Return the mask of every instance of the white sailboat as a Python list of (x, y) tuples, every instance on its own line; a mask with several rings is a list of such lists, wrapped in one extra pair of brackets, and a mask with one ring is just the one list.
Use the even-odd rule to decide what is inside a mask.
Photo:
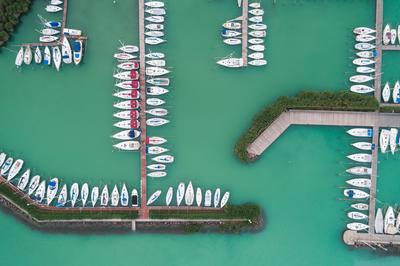
[(119, 50), (125, 53), (131, 54), (129, 53), (135, 53), (139, 51), (139, 47), (134, 45), (124, 45), (120, 47), (119, 46)]
[(60, 31), (53, 28), (45, 28), (41, 30), (40, 29), (40, 33), (44, 35), (50, 35), (48, 36), (59, 34), (60, 32)]
[(50, 180), (47, 187), (47, 191), (46, 195), (47, 205), (50, 205), (54, 198), (55, 198), (57, 191), (58, 193), (58, 189), (59, 183), (58, 178), (55, 177)]
[(164, 25), (162, 24), (155, 23), (151, 23), (146, 25), (145, 24), (145, 28), (151, 31), (160, 31), (164, 30)]
[(145, 12), (151, 15), (160, 16), (166, 15), (166, 12), (164, 8), (149, 8), (151, 9), (146, 9)]
[(224, 39), (223, 42), (228, 45), (237, 45), (241, 44), (241, 39), (235, 38), (226, 38), (228, 39)]
[(79, 192), (79, 187), (78, 183), (73, 183), (73, 185), (71, 187), (70, 191), (70, 195), (71, 207), (74, 207), (78, 198)]
[(111, 205), (115, 207), (116, 206), (118, 206), (119, 200), (119, 193), (118, 189), (116, 185), (115, 184), (111, 194)]
[(354, 28), (353, 32), (356, 34), (372, 34), (376, 32), (376, 30), (366, 27), (358, 27)]
[(225, 192), (221, 200), (221, 208), (223, 208), (228, 202), (230, 196), (230, 192)]
[(267, 29), (267, 25), (262, 23), (256, 23), (254, 24), (249, 24), (248, 27), (249, 28), (253, 30), (265, 30)]
[(162, 16), (149, 16), (144, 19), (146, 20), (153, 23), (163, 23), (164, 21), (164, 17)]
[(155, 178), (159, 178), (164, 177), (168, 174), (166, 172), (162, 171), (154, 171), (156, 172), (151, 172), (147, 174), (148, 177)]
[(145, 43), (149, 45), (156, 45), (161, 44), (166, 42), (166, 40), (158, 37), (146, 37), (145, 39)]
[(39, 39), (40, 42), (49, 43), (54, 42), (58, 40), (58, 37), (57, 36), (43, 35), (45, 36), (40, 36)]
[(68, 195), (67, 188), (67, 186), (68, 185), (64, 184), (58, 197), (57, 204), (56, 202), (56, 207), (64, 207), (66, 203)]
[(169, 121), (169, 120), (163, 118), (155, 117), (156, 118), (151, 118), (146, 120), (146, 125), (156, 127), (164, 125), (170, 122)]
[(24, 163), (25, 162), (21, 159), (17, 159), (12, 165), (10, 169), (8, 174), (7, 179), (8, 182), (12, 180), (20, 171), (21, 170)]
[(138, 110), (128, 110), (126, 111), (121, 111), (116, 113), (115, 112), (113, 116), (120, 119), (138, 119), (140, 114)]
[(357, 137), (372, 137), (373, 133), (373, 130), (370, 128), (353, 128), (349, 130), (346, 132), (350, 135)]
[(118, 68), (129, 71), (130, 70), (134, 70), (139, 69), (139, 65), (140, 66), (138, 61), (125, 61), (127, 62), (123, 62), (117, 65)]
[(99, 193), (99, 188), (96, 186), (92, 188), (91, 197), (92, 208), (93, 206), (94, 208), (96, 204), (98, 199)]
[(266, 31), (264, 30), (255, 30), (251, 31), (247, 34), (249, 34), (249, 36), (256, 38), (262, 38), (266, 37)]
[(394, 45), (397, 38), (397, 30), (395, 29), (391, 29), (390, 41), (392, 45)]
[(131, 120), (123, 120), (118, 122), (114, 124), (115, 127), (123, 129), (136, 129), (140, 127), (140, 125), (139, 121), (134, 119), (129, 119)]
[(10, 157), (8, 158), (7, 159), (2, 166), (0, 170), (0, 175), (4, 177), (4, 175), (8, 172), (12, 165), (14, 161), (13, 158)]
[(369, 209), (369, 205), (365, 203), (355, 203), (353, 204), (349, 205), (356, 210), (365, 211)]
[(122, 99), (131, 100), (140, 98), (140, 92), (136, 90), (122, 90), (114, 93), (113, 94), (114, 97), (117, 97)]
[(347, 173), (357, 175), (371, 175), (372, 171), (371, 168), (366, 167), (362, 166), (355, 166), (357, 167), (353, 167), (346, 170)]
[(191, 181), (190, 180), (189, 184), (186, 189), (185, 198), (185, 203), (187, 206), (191, 206), (193, 205), (194, 197), (194, 191), (193, 186)]
[(102, 206), (106, 206), (108, 205), (109, 197), (108, 189), (107, 185), (105, 185), (102, 191), (100, 198), (100, 205)]
[(390, 83), (386, 82), (384, 87), (382, 91), (382, 98), (384, 102), (388, 102), (390, 98), (391, 91), (390, 90), (389, 84)]
[(365, 214), (360, 212), (354, 211), (352, 211), (347, 213), (347, 217), (354, 220), (361, 220), (368, 219), (368, 215)]
[(62, 9), (61, 7), (54, 5), (47, 5), (45, 8), (46, 11), (50, 13), (55, 13), (61, 11)]
[(347, 158), (354, 161), (363, 163), (367, 163), (372, 161), (372, 156), (371, 154), (361, 153), (355, 153), (357, 154), (352, 154), (347, 156)]
[(162, 59), (155, 59), (151, 60), (147, 60), (146, 63), (147, 64), (152, 66), (161, 67), (165, 67), (166, 65), (166, 61)]
[(385, 153), (387, 150), (389, 143), (390, 135), (390, 131), (386, 129), (382, 129), (380, 133), (379, 143), (380, 147), (382, 153)]
[(57, 70), (58, 71), (59, 71), (61, 64), (61, 54), (60, 50), (58, 46), (54, 46), (53, 48), (52, 46), (52, 55), (54, 64)]
[(72, 62), (72, 52), (70, 44), (67, 38), (65, 37), (64, 36), (61, 49), (62, 57), (62, 61), (67, 64), (73, 63)]
[(398, 81), (397, 80), (394, 86), (392, 94), (392, 98), (394, 103), (400, 103), (400, 82)]
[(255, 16), (248, 18), (249, 21), (255, 23), (261, 23), (263, 21), (263, 17), (261, 16)]
[(169, 187), (166, 195), (166, 206), (169, 206), (171, 203), (173, 196), (173, 187)]
[(180, 182), (178, 186), (176, 196), (177, 206), (181, 206), (180, 205), (184, 197), (185, 193), (185, 184), (182, 182)]
[(6, 154), (4, 153), (0, 153), (0, 166), (1, 168), (6, 159)]
[(366, 85), (358, 84), (357, 85), (353, 85), (350, 87), (350, 91), (357, 93), (366, 94), (373, 92), (374, 92), (374, 88), (371, 87)]
[(163, 59), (165, 56), (165, 54), (160, 52), (152, 52), (145, 55), (145, 57), (149, 59)]
[(210, 207), (211, 206), (212, 194), (211, 190), (207, 190), (205, 194), (204, 206), (206, 207)]
[(51, 63), (51, 54), (50, 50), (48, 46), (46, 46), (44, 50), (44, 54), (43, 63), (45, 65), (50, 65)]
[(152, 194), (148, 200), (146, 205), (148, 206), (152, 204), (158, 199), (161, 194), (161, 190), (158, 190)]
[(361, 150), (372, 150), (372, 149), (374, 145), (372, 143), (368, 142), (357, 142), (352, 144), (350, 144), (354, 147)]
[(146, 100), (146, 104), (152, 106), (159, 106), (165, 104), (165, 101), (161, 99), (157, 98), (147, 98)]
[(394, 228), (395, 230), (395, 217), (394, 212), (392, 206), (389, 206), (387, 210), (386, 211), (384, 218), (384, 232), (387, 234), (392, 234)]
[(137, 207), (138, 205), (138, 191), (135, 189), (133, 189), (131, 195), (132, 205), (133, 207)]
[(356, 44), (355, 45), (355, 49), (362, 51), (367, 51), (375, 48), (376, 46), (372, 44), (368, 43), (358, 43)]
[(247, 41), (251, 44), (262, 44), (264, 43), (264, 39), (258, 38), (251, 38)]
[(118, 143), (112, 146), (114, 147), (121, 150), (130, 151), (135, 151), (139, 149), (140, 147), (140, 142), (136, 141), (125, 141)]
[(131, 129), (127, 129), (129, 130), (124, 130), (116, 133), (112, 136), (114, 139), (125, 140), (132, 140), (139, 137), (141, 133), (139, 130)]
[(154, 37), (162, 37), (164, 36), (164, 32), (162, 31), (155, 30), (151, 31), (145, 31), (145, 36)]
[(375, 220), (375, 233), (379, 234), (383, 234), (384, 232), (384, 225), (382, 209), (380, 208), (378, 208), (376, 213)]
[(366, 178), (356, 178), (348, 180), (345, 182), (353, 186), (363, 188), (370, 188), (371, 186), (371, 180)]
[(156, 116), (166, 116), (168, 114), (168, 110), (164, 108), (154, 108), (152, 109), (146, 110), (145, 112), (151, 115)]
[(227, 59), (222, 59), (218, 61), (217, 60), (217, 64), (227, 67), (232, 68), (236, 68), (243, 67), (244, 63), (243, 62), (243, 58), (225, 58)]
[(396, 150), (398, 143), (398, 129), (396, 128), (391, 128), (390, 131), (390, 149), (392, 154), (394, 154)]
[(149, 170), (158, 171), (162, 171), (166, 169), (166, 165), (162, 164), (150, 164), (152, 165), (147, 165), (147, 167)]
[(345, 196), (354, 199), (360, 199), (369, 198), (369, 194), (361, 190), (357, 189), (344, 189), (344, 192), (343, 192)]
[(30, 65), (30, 64), (32, 60), (32, 54), (31, 47), (29, 46), (27, 46), (24, 53), (24, 62), (26, 65)]
[(158, 146), (148, 146), (147, 148), (146, 146), (147, 153), (150, 154), (159, 154), (169, 151), (168, 149)]
[(375, 72), (375, 68), (371, 67), (363, 66), (359, 66), (356, 68), (356, 72), (359, 73), (366, 74), (373, 73)]
[(115, 58), (119, 60), (131, 60), (137, 57), (138, 56), (127, 53), (115, 53), (114, 55), (114, 59)]
[(35, 50), (34, 56), (34, 60), (36, 64), (40, 64), (42, 61), (42, 56), (41, 51), (38, 45)]
[(351, 223), (347, 224), (347, 228), (350, 230), (354, 231), (358, 231), (365, 230), (369, 228), (369, 226), (365, 224), (356, 222)]
[(146, 88), (146, 94), (152, 96), (156, 96), (165, 94), (169, 92), (169, 90), (162, 87), (155, 86), (151, 86)]
[(15, 64), (17, 67), (17, 68), (21, 66), (23, 62), (24, 56), (24, 50), (22, 46), (21, 46), (18, 52), (15, 60)]
[(84, 183), (82, 186), (80, 195), (83, 208), (84, 207), (85, 207), (88, 197), (89, 193), (89, 187), (87, 183)]
[(382, 38), (383, 36), (383, 41), (384, 45), (388, 45), (390, 43), (391, 39), (391, 30), (389, 24), (387, 24), (384, 29), (383, 31)]
[(258, 52), (254, 53), (250, 53), (248, 56), (249, 58), (257, 60), (265, 58), (264, 57), (264, 53)]
[(248, 11), (251, 15), (258, 16), (262, 16), (264, 13), (265, 12), (261, 9), (249, 9), (249, 11)]
[(200, 207), (202, 203), (202, 191), (200, 187), (199, 186), (196, 190), (196, 203), (198, 207)]
[(33, 193), (37, 188), (40, 182), (40, 177), (39, 175), (35, 175), (31, 180), (29, 184), (28, 190), (28, 194), (29, 196), (33, 194)]
[(248, 46), (248, 49), (252, 50), (256, 52), (263, 52), (265, 50), (265, 46), (261, 44), (255, 44), (257, 45), (252, 45)]
[(170, 73), (170, 71), (164, 68), (151, 66), (150, 67), (146, 67), (146, 75), (151, 76), (160, 76), (165, 75), (169, 73)]
[(41, 203), (43, 200), (45, 195), (46, 187), (46, 182), (43, 180), (38, 187), (33, 197), (33, 198), (36, 202)]
[(361, 42), (370, 42), (376, 39), (376, 37), (371, 35), (363, 34), (359, 35), (356, 36), (356, 41)]
[(354, 75), (349, 78), (350, 81), (356, 83), (362, 83), (370, 81), (374, 79), (374, 77), (366, 75)]
[(174, 157), (170, 155), (161, 155), (157, 156), (151, 159), (154, 161), (160, 163), (173, 163), (174, 161)]
[(154, 8), (160, 8), (164, 7), (164, 2), (160, 1), (148, 1), (150, 2), (145, 2), (145, 6), (151, 7)]
[(360, 66), (365, 66), (375, 64), (375, 60), (367, 58), (357, 58), (353, 60), (353, 64)]
[(148, 137), (146, 141), (147, 144), (156, 145), (160, 145), (166, 143), (167, 141), (166, 139), (161, 137), (155, 136), (151, 137)]
[(136, 100), (126, 100), (128, 101), (123, 101), (115, 103), (113, 106), (119, 109), (123, 109), (127, 110), (136, 109), (139, 107), (139, 102)]
[(25, 171), (21, 176), (18, 183), (17, 187), (21, 190), (23, 191), (26, 187), (29, 181), (30, 175), (30, 169), (29, 169)]
[(220, 200), (220, 188), (217, 188), (214, 194), (214, 206), (216, 209), (219, 204)]

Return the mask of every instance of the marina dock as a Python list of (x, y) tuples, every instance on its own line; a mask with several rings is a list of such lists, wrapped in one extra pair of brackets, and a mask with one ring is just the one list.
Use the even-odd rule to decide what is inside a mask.
[(375, 213), (376, 201), (377, 179), (378, 163), (379, 131), (379, 127), (375, 125), (373, 128), (373, 139), (372, 143), (375, 144), (376, 148), (372, 150), (371, 173), (370, 179), (371, 181), (370, 193), (369, 202), (369, 233), (372, 234), (374, 233)]
[(376, 0), (376, 47), (377, 55), (375, 65), (375, 76), (379, 78), (374, 79), (374, 95), (378, 102), (381, 102), (381, 79), (382, 71), (381, 73), (382, 65), (382, 41), (383, 19), (383, 0)]
[(243, 0), (242, 3), (242, 52), (243, 66), (245, 67), (247, 66), (248, 52), (248, 0)]

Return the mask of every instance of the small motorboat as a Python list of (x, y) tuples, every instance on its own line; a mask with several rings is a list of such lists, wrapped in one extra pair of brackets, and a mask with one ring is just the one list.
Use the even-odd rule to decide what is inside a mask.
[(162, 16), (149, 16), (144, 19), (146, 20), (153, 23), (163, 23), (164, 21), (164, 17)]
[(113, 146), (118, 149), (123, 150), (130, 151), (134, 151), (139, 150), (140, 146), (140, 142), (136, 141), (123, 141), (125, 142), (121, 142), (114, 145)]
[(249, 21), (255, 23), (262, 23), (263, 19), (263, 17), (261, 16), (255, 16), (248, 18)]
[(227, 59), (222, 59), (216, 62), (219, 64), (219, 65), (231, 68), (236, 68), (243, 67), (244, 63), (243, 62), (243, 58), (225, 58)]
[(391, 30), (389, 24), (387, 24), (384, 29), (383, 32), (382, 36), (383, 40), (383, 43), (384, 45), (388, 45), (391, 41)]
[(148, 206), (152, 204), (158, 199), (161, 194), (161, 190), (158, 190), (152, 194), (148, 200), (146, 205)]
[(361, 150), (372, 150), (374, 148), (374, 144), (373, 144), (369, 142), (357, 142), (352, 144), (350, 144), (354, 147)]
[(33, 176), (29, 184), (28, 189), (28, 194), (29, 196), (33, 194), (33, 193), (37, 188), (40, 182), (40, 176), (38, 175), (34, 175), (36, 176)]
[(121, 119), (138, 119), (140, 114), (139, 111), (135, 110), (127, 110), (125, 111), (121, 111), (113, 114), (114, 117)]
[(166, 143), (167, 141), (166, 139), (161, 137), (154, 136), (152, 137), (148, 137), (146, 140), (146, 144), (155, 145), (160, 145)]
[(375, 227), (375, 233), (379, 234), (383, 234), (384, 232), (384, 225), (382, 209), (380, 208), (378, 208), (376, 214), (375, 219), (375, 223), (374, 229)]
[(205, 194), (204, 206), (206, 207), (210, 207), (211, 205), (212, 194), (211, 190), (207, 190)]
[(354, 231), (358, 231), (365, 230), (369, 228), (369, 226), (365, 224), (356, 222), (351, 223), (347, 224), (347, 228), (350, 230)]
[(248, 39), (248, 42), (251, 44), (262, 44), (264, 43), (264, 39), (258, 38), (252, 38)]
[(138, 191), (135, 189), (133, 189), (131, 195), (131, 199), (132, 205), (133, 207), (137, 207), (138, 205)]
[(356, 210), (365, 211), (369, 209), (369, 205), (365, 203), (355, 203), (353, 204), (349, 205)]
[(53, 200), (55, 197), (58, 191), (58, 189), (59, 183), (58, 178), (55, 177), (50, 180), (48, 184), (47, 189), (46, 197), (47, 205), (50, 205)]
[(266, 25), (262, 23), (258, 23), (254, 24), (251, 24), (247, 27), (253, 30), (265, 30), (267, 29), (267, 25)]
[(395, 217), (394, 212), (392, 206), (389, 206), (387, 210), (386, 211), (384, 218), (384, 232), (387, 234), (394, 234), (398, 232), (396, 232), (395, 223)]
[(371, 168), (366, 167), (362, 166), (355, 166), (357, 167), (353, 167), (346, 170), (347, 173), (357, 175), (371, 175), (372, 171)]
[(46, 11), (50, 13), (55, 13), (61, 11), (62, 9), (61, 7), (54, 5), (47, 5), (45, 8)]
[(50, 65), (51, 63), (51, 54), (50, 50), (48, 46), (46, 46), (44, 50), (44, 55), (43, 64), (46, 65)]
[(67, 38), (65, 36), (63, 39), (61, 50), (62, 56), (62, 60), (65, 64), (69, 64), (72, 63), (72, 52), (70, 44)]
[(68, 195), (67, 186), (65, 183), (62, 188), (58, 197), (57, 204), (56, 202), (56, 207), (64, 207), (66, 203)]
[(190, 180), (189, 184), (186, 189), (185, 196), (185, 204), (188, 206), (192, 206), (194, 201), (194, 191), (193, 186), (191, 181)]
[(170, 82), (169, 78), (150, 78), (152, 79), (147, 79), (146, 82), (153, 85), (158, 86), (167, 86), (171, 83)]
[(166, 69), (159, 67), (155, 67), (149, 66), (151, 67), (146, 67), (146, 75), (151, 76), (160, 76), (170, 73), (170, 71)]
[(124, 183), (121, 190), (120, 202), (122, 206), (128, 206), (129, 202), (129, 194), (126, 186), (125, 183)]
[(229, 21), (224, 23), (223, 22), (222, 27), (223, 27), (230, 30), (237, 30), (241, 29), (241, 23), (237, 22)]
[(180, 182), (178, 186), (176, 196), (177, 206), (181, 206), (180, 205), (184, 197), (185, 193), (185, 184), (182, 182)]
[(58, 46), (54, 46), (53, 48), (52, 46), (52, 55), (54, 64), (57, 70), (58, 71), (59, 71), (61, 64), (61, 52)]
[(251, 45), (247, 48), (249, 49), (256, 52), (261, 52), (265, 50), (265, 46), (260, 44), (256, 45)]
[(146, 9), (145, 12), (151, 15), (156, 16), (162, 16), (166, 14), (166, 12), (164, 8), (149, 8), (151, 9)]
[(390, 133), (390, 131), (386, 129), (382, 129), (380, 133), (379, 144), (382, 154), (386, 152), (389, 145)]
[(355, 49), (362, 51), (366, 51), (374, 49), (376, 46), (372, 44), (368, 43), (356, 43), (355, 45)]
[(161, 67), (165, 67), (166, 63), (167, 62), (163, 59), (155, 59), (151, 60), (147, 60), (146, 63), (147, 64), (151, 66)]
[(372, 50), (374, 51), (361, 51), (356, 53), (357, 56), (363, 58), (369, 58), (376, 57), (377, 55), (377, 54), (376, 50)]
[(141, 133), (141, 131), (133, 129), (129, 129), (127, 130), (121, 131), (117, 133), (112, 136), (114, 139), (125, 140), (132, 140), (139, 137)]
[(386, 82), (382, 91), (382, 98), (384, 102), (388, 102), (390, 98), (391, 90), (390, 92), (390, 87), (388, 82)]
[(53, 42), (59, 39), (57, 38), (59, 37), (55, 36), (43, 35), (45, 36), (40, 36), (39, 39), (40, 42), (43, 42), (48, 43)]
[(140, 65), (138, 61), (128, 61), (117, 65), (118, 68), (125, 70), (134, 70), (139, 69)]
[(164, 53), (156, 52), (152, 52), (147, 54), (146, 53), (145, 57), (151, 59), (162, 59), (166, 56), (165, 55)]
[(390, 41), (392, 45), (394, 45), (396, 41), (397, 37), (397, 30), (395, 29), (391, 29)]
[(145, 2), (145, 6), (147, 6), (153, 8), (160, 8), (164, 7), (164, 2), (160, 1), (148, 1), (150, 2)]
[(347, 133), (352, 136), (359, 137), (372, 137), (373, 135), (373, 130), (370, 128), (353, 128), (349, 130), (348, 129)]
[(127, 53), (116, 53), (114, 54), (114, 58), (115, 58), (119, 60), (131, 60), (137, 57), (137, 56)]
[(173, 163), (174, 161), (174, 157), (170, 155), (161, 155), (157, 156), (151, 159), (154, 161), (160, 163)]
[(25, 171), (21, 176), (19, 180), (17, 185), (18, 189), (23, 190), (21, 191), (25, 190), (26, 187), (29, 181), (30, 175), (30, 169), (29, 169)]
[(151, 118), (146, 120), (146, 125), (151, 126), (155, 126), (153, 127), (160, 126), (164, 125), (170, 122), (169, 121), (169, 120), (161, 118), (155, 117), (156, 118)]
[(107, 185), (105, 185), (100, 196), (100, 205), (103, 206), (107, 206), (108, 204), (109, 198), (109, 194)]
[(398, 142), (398, 129), (396, 128), (391, 128), (390, 131), (390, 139), (389, 144), (392, 155), (393, 154), (395, 153), (399, 140)]
[(17, 67), (17, 68), (21, 66), (24, 60), (24, 50), (22, 46), (21, 46), (18, 52), (15, 60), (15, 64)]
[(74, 64), (76, 65), (80, 64), (81, 60), (82, 60), (83, 52), (83, 41), (81, 40), (74, 40), (73, 45), (73, 56)]
[(12, 165), (14, 161), (14, 159), (10, 157), (8, 158), (7, 159), (2, 166), (0, 170), (0, 175), (4, 177), (4, 175), (8, 172)]
[(394, 86), (392, 94), (392, 98), (394, 103), (400, 103), (400, 82), (398, 81), (397, 80)]
[(46, 183), (43, 179), (39, 185), (33, 197), (33, 201), (34, 200), (39, 203), (41, 203), (43, 201), (46, 190)]
[(365, 94), (369, 93), (374, 92), (374, 89), (371, 87), (370, 86), (357, 84), (358, 85), (353, 85), (350, 87), (350, 91), (357, 93)]
[(166, 116), (168, 114), (168, 110), (163, 108), (154, 108), (152, 109), (146, 110), (145, 112), (151, 115), (156, 116)]
[(119, 87), (123, 89), (138, 89), (140, 88), (140, 84), (139, 81), (135, 80), (131, 81), (123, 81), (116, 84), (114, 85), (118, 87)]
[(27, 46), (24, 53), (24, 58), (23, 60), (26, 65), (30, 65), (30, 64), (32, 60), (32, 54), (31, 47), (29, 46)]
[(214, 207), (217, 208), (219, 204), (220, 198), (220, 188), (217, 188), (214, 194)]
[(164, 32), (162, 31), (147, 31), (143, 34), (145, 34), (145, 36), (154, 37), (162, 37), (164, 36)]
[(375, 60), (370, 59), (366, 58), (357, 58), (353, 60), (353, 64), (361, 66), (365, 66), (373, 64), (375, 64)]
[(224, 39), (223, 42), (228, 45), (237, 45), (241, 44), (241, 39), (235, 38), (226, 38), (228, 39)]
[(80, 30), (68, 28), (64, 28), (63, 30), (63, 34), (69, 36), (80, 36), (82, 35), (82, 31)]
[(20, 171), (21, 170), (24, 163), (25, 162), (21, 159), (17, 159), (12, 165), (10, 169), (8, 174), (7, 179), (8, 182), (12, 180)]
[(263, 66), (267, 64), (267, 61), (263, 59), (258, 59), (256, 60), (252, 60), (248, 62), (249, 65), (258, 66)]
[(196, 203), (198, 207), (200, 207), (202, 203), (202, 192), (200, 187), (199, 186), (196, 190)]
[(371, 73), (375, 72), (375, 68), (368, 67), (364, 66), (359, 66), (356, 68), (356, 72), (359, 73), (363, 73), (363, 74), (367, 73)]
[(61, 22), (55, 21), (48, 21), (44, 23), (44, 27), (45, 26), (49, 28), (60, 28), (61, 26)]
[(157, 98), (147, 98), (146, 100), (146, 104), (152, 106), (159, 106), (164, 104), (165, 102), (164, 100)]
[(354, 75), (349, 78), (350, 81), (356, 83), (362, 83), (370, 81), (374, 79), (374, 77), (365, 75)]
[(265, 30), (259, 31), (261, 30), (253, 30), (255, 31), (250, 31), (248, 34), (252, 37), (257, 38), (261, 38), (266, 37), (266, 32)]
[(82, 206), (85, 207), (88, 197), (89, 193), (89, 187), (87, 183), (84, 183), (82, 186), (80, 195), (81, 197)]
[(124, 53), (129, 53), (127, 54), (134, 53), (135, 53), (139, 51), (139, 50), (138, 46), (132, 45), (124, 45), (120, 47), (119, 46), (119, 50), (123, 52)]
[(145, 39), (145, 43), (149, 45), (156, 45), (161, 44), (166, 42), (166, 40), (158, 37), (146, 37)]
[(376, 37), (371, 35), (357, 35), (356, 37), (356, 41), (361, 42), (368, 42), (372, 41), (376, 39)]
[(93, 208), (96, 204), (99, 196), (99, 189), (96, 185), (95, 187), (93, 187), (91, 194), (91, 200), (92, 206)]
[(371, 154), (361, 153), (355, 153), (357, 154), (352, 154), (347, 156), (348, 159), (358, 162), (364, 163), (368, 163), (372, 161), (372, 156)]
[(114, 97), (118, 97), (119, 98), (128, 100), (132, 100), (140, 98), (140, 94), (139, 91), (135, 90), (121, 90), (123, 91), (118, 91), (113, 94)]
[(147, 146), (146, 149), (147, 154), (151, 154), (156, 155), (164, 153), (170, 150), (167, 149), (159, 146)]
[(248, 11), (251, 15), (258, 16), (262, 16), (264, 13), (265, 12), (261, 9), (249, 9), (249, 11)]
[(148, 165), (147, 168), (150, 170), (158, 171), (162, 171), (166, 169), (166, 165), (162, 164), (150, 164), (152, 165)]
[(372, 34), (376, 32), (376, 30), (366, 27), (358, 27), (354, 28), (353, 32), (356, 34), (363, 35), (368, 34)]
[(162, 24), (154, 23), (150, 23), (152, 24), (148, 24), (144, 27), (147, 29), (151, 31), (160, 31), (164, 30), (164, 25)]
[(115, 107), (119, 109), (124, 109), (128, 110), (133, 109), (137, 109), (139, 106), (139, 102), (136, 100), (128, 100), (126, 101), (118, 102), (113, 105)]
[(343, 192), (345, 196), (354, 199), (362, 199), (369, 198), (369, 194), (361, 190), (355, 189), (344, 189), (344, 192)]
[(239, 32), (234, 30), (222, 29), (221, 30), (221, 36), (224, 38), (232, 38), (240, 36), (242, 34)]
[(356, 178), (348, 180), (345, 182), (353, 186), (361, 188), (370, 188), (371, 184), (371, 180), (366, 178)]
[(36, 64), (40, 64), (42, 61), (42, 56), (41, 51), (39, 47), (40, 46), (37, 46), (34, 53), (34, 60)]
[(150, 96), (157, 96), (165, 94), (169, 92), (169, 90), (162, 87), (152, 86), (146, 88), (146, 94)]
[(70, 195), (71, 207), (74, 207), (78, 198), (79, 194), (79, 187), (78, 183), (73, 183), (70, 190)]
[(114, 207), (118, 206), (119, 202), (119, 193), (118, 189), (116, 185), (115, 184), (111, 194), (111, 206), (115, 206)]
[(164, 177), (168, 174), (166, 172), (162, 171), (154, 171), (156, 172), (151, 172), (147, 174), (148, 177), (155, 178), (159, 178)]
[(263, 59), (264, 57), (264, 53), (258, 52), (254, 52), (256, 53), (251, 53), (247, 56), (250, 58), (256, 60)]
[(171, 203), (173, 196), (173, 187), (169, 187), (166, 195), (166, 206), (169, 206)]
[(352, 211), (347, 213), (347, 217), (354, 220), (361, 220), (368, 219), (368, 215), (365, 214), (360, 212), (354, 211)]
[(113, 77), (118, 79), (130, 81), (133, 80), (138, 80), (139, 76), (139, 75), (138, 71), (132, 70), (130, 71), (125, 71), (114, 74)]

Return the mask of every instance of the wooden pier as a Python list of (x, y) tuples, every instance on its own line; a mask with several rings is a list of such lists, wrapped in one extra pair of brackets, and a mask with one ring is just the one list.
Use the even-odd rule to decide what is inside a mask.
[(375, 213), (376, 201), (377, 180), (378, 162), (379, 132), (379, 128), (376, 124), (373, 128), (373, 139), (372, 143), (375, 144), (375, 148), (372, 151), (371, 171), (372, 171), (370, 178), (371, 182), (369, 202), (369, 232), (370, 234), (374, 234)]
[(375, 76), (379, 78), (374, 79), (374, 90), (375, 88), (374, 95), (378, 102), (381, 102), (381, 77), (382, 71), (381, 73), (382, 65), (382, 41), (383, 19), (383, 0), (376, 0), (376, 47), (377, 55), (375, 65)]
[(343, 235), (343, 240), (345, 244), (353, 246), (367, 246), (371, 247), (376, 246), (382, 248), (382, 246), (389, 246), (387, 245), (395, 246), (399, 246), (400, 244), (400, 235), (374, 234), (376, 233), (355, 232), (357, 231), (346, 230)]
[(400, 51), (400, 45), (383, 45), (382, 48), (382, 50), (393, 51)]
[(247, 66), (248, 56), (248, 0), (243, 0), (242, 3), (242, 52), (243, 66), (245, 67)]

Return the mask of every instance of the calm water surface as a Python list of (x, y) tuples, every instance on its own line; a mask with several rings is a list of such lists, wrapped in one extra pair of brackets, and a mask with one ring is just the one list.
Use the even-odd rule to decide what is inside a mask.
[[(341, 237), (346, 221), (347, 203), (340, 201), (345, 178), (342, 174), (349, 163), (343, 157), (351, 151), (349, 144), (354, 140), (345, 135), (344, 128), (312, 127), (292, 127), (276, 142), (260, 160), (249, 166), (238, 162), (232, 152), (235, 141), (250, 123), (250, 119), (257, 111), (281, 95), (292, 95), (302, 89), (325, 90), (341, 90), (348, 87), (347, 79), (354, 69), (351, 65), (353, 39), (352, 28), (359, 25), (374, 26), (374, 0), (296, 1), (292, 0), (264, 1), (268, 31), (266, 56), (269, 61), (267, 68), (236, 70), (223, 69), (215, 65), (215, 59), (233, 53), (239, 56), (239, 50), (224, 46), (218, 35), (218, 26), (227, 19), (241, 15), (233, 0), (168, 0), (167, 44), (160, 48), (168, 54), (169, 65), (173, 67), (171, 92), (166, 98), (172, 122), (162, 129), (149, 129), (150, 134), (166, 136), (169, 140), (168, 146), (176, 157), (176, 163), (170, 168), (168, 178), (149, 181), (150, 191), (189, 180), (204, 188), (220, 187), (231, 192), (233, 203), (257, 202), (267, 213), (267, 229), (257, 234), (229, 235), (157, 235), (143, 234), (107, 235), (47, 234), (30, 228), (8, 214), (0, 211), (0, 250), (2, 265), (185, 265), (400, 265), (400, 258), (383, 256), (366, 250), (353, 250), (342, 244)], [(69, 27), (82, 29), (90, 37), (82, 66), (65, 66), (59, 74), (53, 69), (40, 66), (31, 66), (16, 70), (14, 66), (15, 53), (5, 49), (0, 55), (1, 149), (26, 160), (27, 165), (45, 177), (58, 176), (66, 183), (89, 181), (91, 185), (120, 184), (124, 181), (131, 187), (139, 185), (139, 155), (112, 151), (110, 135), (114, 133), (112, 113), (113, 70), (115, 65), (112, 55), (119, 44), (118, 40), (133, 42), (137, 40), (137, 1), (120, 0), (82, 1), (70, 0)], [(398, 201), (399, 180), (391, 169), (396, 166), (397, 157), (381, 157), (380, 200), (393, 204)], [(7, 48), (16, 51), (15, 44), (34, 41), (38, 38), (39, 21), (36, 14), (44, 14), (45, 1), (36, 1), (32, 12), (28, 15)], [(391, 24), (396, 22), (399, 6), (393, 0), (384, 2), (393, 5)], [(392, 65), (399, 62), (392, 58)], [(393, 72), (389, 78), (397, 78)]]

